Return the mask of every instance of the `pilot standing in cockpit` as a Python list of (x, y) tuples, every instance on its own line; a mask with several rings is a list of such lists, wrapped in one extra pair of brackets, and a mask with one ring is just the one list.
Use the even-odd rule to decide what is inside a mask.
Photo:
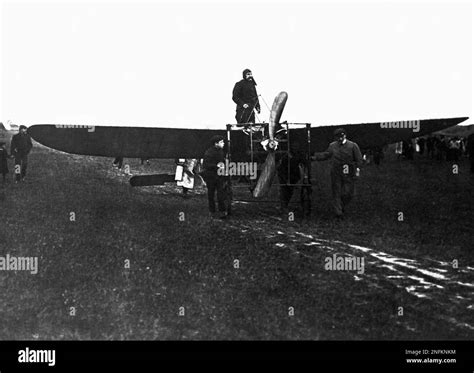
[(236, 117), (237, 123), (255, 123), (255, 117), (254, 108), (260, 115), (260, 105), (256, 89), (256, 83), (253, 77), (251, 70), (245, 69), (243, 72), (243, 79), (236, 83), (233, 90), (232, 98), (236, 105)]

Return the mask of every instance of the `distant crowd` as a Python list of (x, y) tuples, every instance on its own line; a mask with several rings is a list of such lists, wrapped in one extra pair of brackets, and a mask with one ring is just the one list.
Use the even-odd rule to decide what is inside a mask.
[[(416, 154), (423, 157), (439, 161), (458, 162), (465, 157), (470, 159), (470, 167), (471, 173), (474, 173), (474, 133), (466, 137), (438, 135), (430, 135), (396, 143), (395, 146), (395, 154), (401, 159), (413, 160)], [(370, 149), (365, 151), (364, 159), (368, 162), (372, 162), (378, 165), (384, 157), (388, 147)]]
[(434, 136), (421, 137), (414, 140), (414, 148), (405, 142), (403, 147), (402, 154), (406, 155), (408, 159), (413, 159), (413, 152), (415, 151), (420, 155), (425, 155), (429, 158), (438, 160), (442, 160), (458, 162), (462, 156), (468, 156), (468, 138), (453, 136), (453, 137), (441, 135), (432, 135)]

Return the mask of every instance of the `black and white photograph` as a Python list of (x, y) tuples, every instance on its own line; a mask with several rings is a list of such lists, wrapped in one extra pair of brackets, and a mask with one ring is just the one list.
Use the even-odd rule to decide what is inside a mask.
[[(275, 359), (280, 346), (329, 349), (328, 342), (379, 343), (381, 350), (396, 342), (394, 364), (407, 369), (434, 367), (474, 369), (473, 361), (463, 363), (456, 342), (465, 348), (474, 338), (474, 238), (473, 5), (471, 1), (247, 1), (4, 1), (0, 5), (0, 340), (16, 344), (7, 358), (16, 368), (66, 366), (69, 361), (53, 343), (72, 342), (91, 350), (92, 341), (109, 347), (118, 342), (141, 342), (173, 349), (186, 340), (204, 351), (202, 343), (236, 342), (249, 353)], [(377, 352), (364, 351), (363, 361), (377, 360)], [(54, 347), (42, 349), (38, 343), (48, 342)]]

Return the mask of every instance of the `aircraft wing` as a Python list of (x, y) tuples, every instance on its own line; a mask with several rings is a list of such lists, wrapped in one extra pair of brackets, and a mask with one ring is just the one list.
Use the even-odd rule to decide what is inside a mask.
[[(333, 141), (333, 133), (336, 128), (341, 127), (345, 129), (348, 139), (357, 143), (361, 149), (378, 147), (417, 137), (424, 136), (442, 129), (454, 126), (468, 119), (468, 117), (458, 117), (454, 118), (431, 119), (415, 121), (419, 124), (417, 133), (413, 128), (383, 128), (384, 123), (369, 123), (353, 124), (338, 126), (326, 126), (313, 128), (311, 131), (311, 140), (316, 151), (322, 151), (327, 149), (329, 143)], [(400, 125), (407, 122), (390, 122), (385, 126), (396, 125)]]
[[(69, 126), (45, 124), (40, 124), (29, 127), (28, 131), (34, 140), (48, 147), (69, 153), (83, 155), (112, 157), (121, 156), (127, 158), (201, 158), (209, 146), (211, 137), (217, 134), (226, 137), (226, 130), (131, 127), (122, 127), (100, 126), (93, 127), (81, 126)], [(464, 121), (469, 117), (419, 120), (419, 132), (414, 132), (412, 128), (382, 128), (382, 123), (371, 123), (351, 124), (336, 126), (311, 127), (311, 152), (326, 150), (329, 143), (333, 141), (333, 130), (339, 126), (346, 130), (347, 138), (359, 144), (361, 148), (376, 147), (421, 136), (453, 126)], [(241, 131), (232, 131), (232, 154), (240, 154), (244, 157), (248, 136)], [(306, 141), (306, 129), (296, 129), (289, 131), (292, 135), (290, 141), (297, 139), (304, 145)], [(238, 160), (238, 156), (233, 156), (233, 160)]]
[(33, 125), (27, 131), (37, 142), (54, 149), (74, 154), (111, 157), (122, 156), (128, 158), (199, 158), (209, 146), (209, 142), (212, 136), (219, 134), (225, 136), (226, 130), (187, 129), (165, 128), (96, 126), (92, 128), (83, 126), (72, 127), (49, 125)]

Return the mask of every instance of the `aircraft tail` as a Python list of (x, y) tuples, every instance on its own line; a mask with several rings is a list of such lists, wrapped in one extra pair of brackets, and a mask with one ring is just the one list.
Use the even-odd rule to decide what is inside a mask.
[(8, 124), (7, 122), (6, 126), (4, 123), (0, 122), (0, 142), (3, 143), (7, 143), (9, 140), (11, 136), (10, 132), (11, 130), (9, 125)]

